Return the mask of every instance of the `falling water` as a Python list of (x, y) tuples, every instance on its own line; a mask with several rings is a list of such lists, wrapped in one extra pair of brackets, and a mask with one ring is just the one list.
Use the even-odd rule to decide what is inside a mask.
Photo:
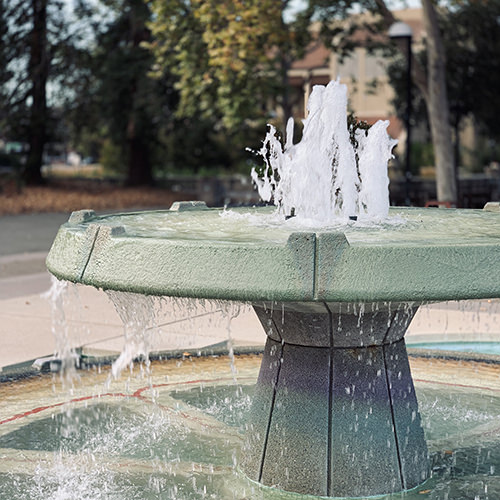
[[(55, 350), (54, 355), (50, 360), (51, 370), (60, 372), (62, 381), (64, 386), (71, 390), (73, 383), (78, 377), (76, 369), (79, 363), (79, 355), (77, 351), (77, 347), (83, 344), (88, 333), (82, 320), (82, 315), (84, 310), (81, 304), (77, 286), (73, 283), (58, 279), (52, 276), (50, 288), (41, 296), (48, 301), (51, 308), (51, 328), (55, 341)], [(76, 313), (77, 321), (69, 322), (67, 315), (72, 309)]]
[(152, 297), (145, 295), (123, 293), (110, 290), (106, 292), (114, 305), (116, 310), (122, 321), (124, 329), (124, 345), (118, 359), (115, 360), (112, 367), (112, 377), (117, 378), (121, 372), (137, 358), (141, 358), (145, 359), (147, 371), (149, 368), (149, 353), (152, 343), (151, 335), (152, 337), (156, 324), (156, 320)]
[[(186, 350), (205, 338), (205, 346), (211, 343), (225, 342), (231, 361), (231, 369), (234, 375), (234, 358), (233, 341), (231, 337), (231, 324), (245, 306), (232, 301), (195, 299), (179, 297), (155, 297), (138, 294), (113, 291), (106, 291), (108, 297), (113, 304), (123, 324), (124, 342), (120, 355), (112, 364), (112, 377), (117, 378), (124, 369), (132, 365), (135, 360), (139, 359), (145, 362), (146, 374), (149, 368), (149, 355), (153, 350), (166, 352), (181, 349)], [(219, 334), (216, 340), (206, 334), (211, 331), (225, 332), (225, 336)]]
[(293, 144), (294, 124), (293, 119), (289, 119), (286, 130), (286, 140), (284, 148), (277, 137), (276, 129), (271, 125), (260, 152), (266, 164), (261, 178), (254, 168), (251, 175), (262, 199), (268, 202), (273, 200), (279, 212), (287, 216), (294, 214), (298, 217), (328, 223), (341, 219), (347, 220), (351, 217), (369, 218), (378, 220), (387, 218), (389, 207), (387, 164), (396, 141), (390, 138), (386, 132), (389, 121), (379, 121), (367, 130), (349, 128), (347, 121), (347, 87), (338, 81), (331, 81), (327, 86), (314, 86), (308, 104), (308, 116), (304, 121), (303, 135), (300, 142)]

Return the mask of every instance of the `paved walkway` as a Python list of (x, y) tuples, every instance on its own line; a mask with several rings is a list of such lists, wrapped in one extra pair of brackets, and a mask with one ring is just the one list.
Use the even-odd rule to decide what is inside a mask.
[[(59, 226), (67, 220), (69, 214), (38, 214), (0, 217), (0, 368), (4, 373), (19, 364), (30, 362), (38, 358), (51, 356), (54, 352), (66, 347), (80, 348), (83, 355), (116, 355), (122, 350), (124, 343), (123, 324), (107, 294), (92, 287), (70, 285), (64, 295), (64, 327), (58, 326), (58, 336), (54, 336), (51, 299), (46, 295), (51, 285), (51, 278), (45, 267), (45, 259)], [(200, 303), (188, 306), (182, 301), (164, 300), (156, 306), (155, 321), (157, 328), (148, 330), (147, 335), (151, 351), (159, 351), (182, 348), (196, 349), (225, 341), (228, 337), (227, 317), (220, 305), (214, 304), (207, 306)], [(239, 346), (262, 345), (265, 340), (265, 335), (254, 313), (247, 307), (232, 322), (232, 341)], [(130, 307), (138, 301), (131, 299)], [(67, 339), (68, 346), (62, 346)]]
[[(45, 268), (44, 261), (59, 226), (68, 219), (68, 214), (38, 214), (0, 217), (0, 369), (5, 373), (20, 362), (30, 364), (34, 359), (49, 356), (61, 348), (53, 333), (50, 300), (41, 296), (50, 288), (51, 280)], [(112, 302), (104, 292), (88, 287), (71, 285), (65, 294), (65, 329), (60, 326), (56, 329), (67, 339), (71, 347), (80, 348), (86, 355), (116, 355), (124, 345), (123, 325)], [(147, 339), (152, 350), (199, 348), (227, 340), (227, 316), (218, 304), (203, 305), (165, 299), (157, 308), (155, 323), (158, 328), (148, 330)], [(437, 333), (448, 340), (461, 340), (469, 338), (500, 341), (500, 302), (496, 300), (438, 304), (420, 309), (410, 326), (407, 336), (409, 342), (425, 341)], [(235, 346), (262, 345), (266, 339), (263, 330), (250, 307), (242, 307), (230, 326)], [(132, 299), (126, 307), (137, 306), (138, 300)]]

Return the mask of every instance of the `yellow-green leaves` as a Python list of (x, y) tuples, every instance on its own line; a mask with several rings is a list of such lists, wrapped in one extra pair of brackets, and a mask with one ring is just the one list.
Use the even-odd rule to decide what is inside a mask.
[(288, 42), (289, 33), (284, 27), (282, 18), (283, 0), (151, 0), (154, 18), (150, 26), (156, 41), (149, 46), (156, 56), (155, 75), (167, 70), (178, 77), (177, 86), (180, 93), (179, 115), (192, 116), (198, 113), (219, 116), (226, 129), (236, 126), (246, 119), (255, 119), (262, 116), (265, 105), (276, 90), (281, 78), (277, 56), (280, 52), (279, 48)]

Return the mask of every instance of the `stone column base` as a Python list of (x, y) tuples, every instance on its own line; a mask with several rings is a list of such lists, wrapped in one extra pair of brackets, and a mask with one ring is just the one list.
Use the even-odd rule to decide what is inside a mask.
[[(281, 335), (281, 341), (268, 337), (254, 398), (252, 412), (241, 464), (249, 477), (266, 485), (298, 493), (322, 496), (349, 496), (354, 497), (386, 494), (413, 488), (429, 477), (429, 461), (404, 342), (402, 335), (415, 311), (408, 309), (405, 320), (398, 319), (400, 335), (395, 335), (396, 312), (390, 312), (390, 319), (373, 323), (373, 318), (365, 318), (364, 323), (384, 325), (376, 336), (381, 341), (379, 345), (359, 345), (360, 334), (351, 330), (360, 327), (359, 322), (348, 320), (351, 332), (344, 332), (357, 346), (341, 347), (334, 340), (339, 318), (331, 306), (325, 304), (325, 311), (312, 313), (294, 310), (288, 325), (286, 312), (276, 308), (283, 317), (281, 324), (273, 317), (273, 311), (256, 308), (257, 314), (271, 335)], [(327, 322), (331, 346), (313, 346), (287, 342), (287, 336), (304, 343), (313, 331)], [(386, 343), (390, 330), (394, 341)]]

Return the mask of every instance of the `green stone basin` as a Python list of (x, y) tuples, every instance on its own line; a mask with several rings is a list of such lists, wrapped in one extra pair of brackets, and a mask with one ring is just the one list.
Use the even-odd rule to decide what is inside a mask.
[(486, 210), (392, 208), (388, 222), (369, 225), (361, 221), (329, 227), (300, 226), (294, 218), (279, 224), (269, 208), (210, 209), (197, 202), (176, 203), (168, 210), (96, 216), (92, 211), (75, 212), (60, 229), (47, 258), (47, 268), (58, 278), (103, 288), (147, 294), (250, 301), (336, 302), (427, 301), (500, 297), (500, 213)]

